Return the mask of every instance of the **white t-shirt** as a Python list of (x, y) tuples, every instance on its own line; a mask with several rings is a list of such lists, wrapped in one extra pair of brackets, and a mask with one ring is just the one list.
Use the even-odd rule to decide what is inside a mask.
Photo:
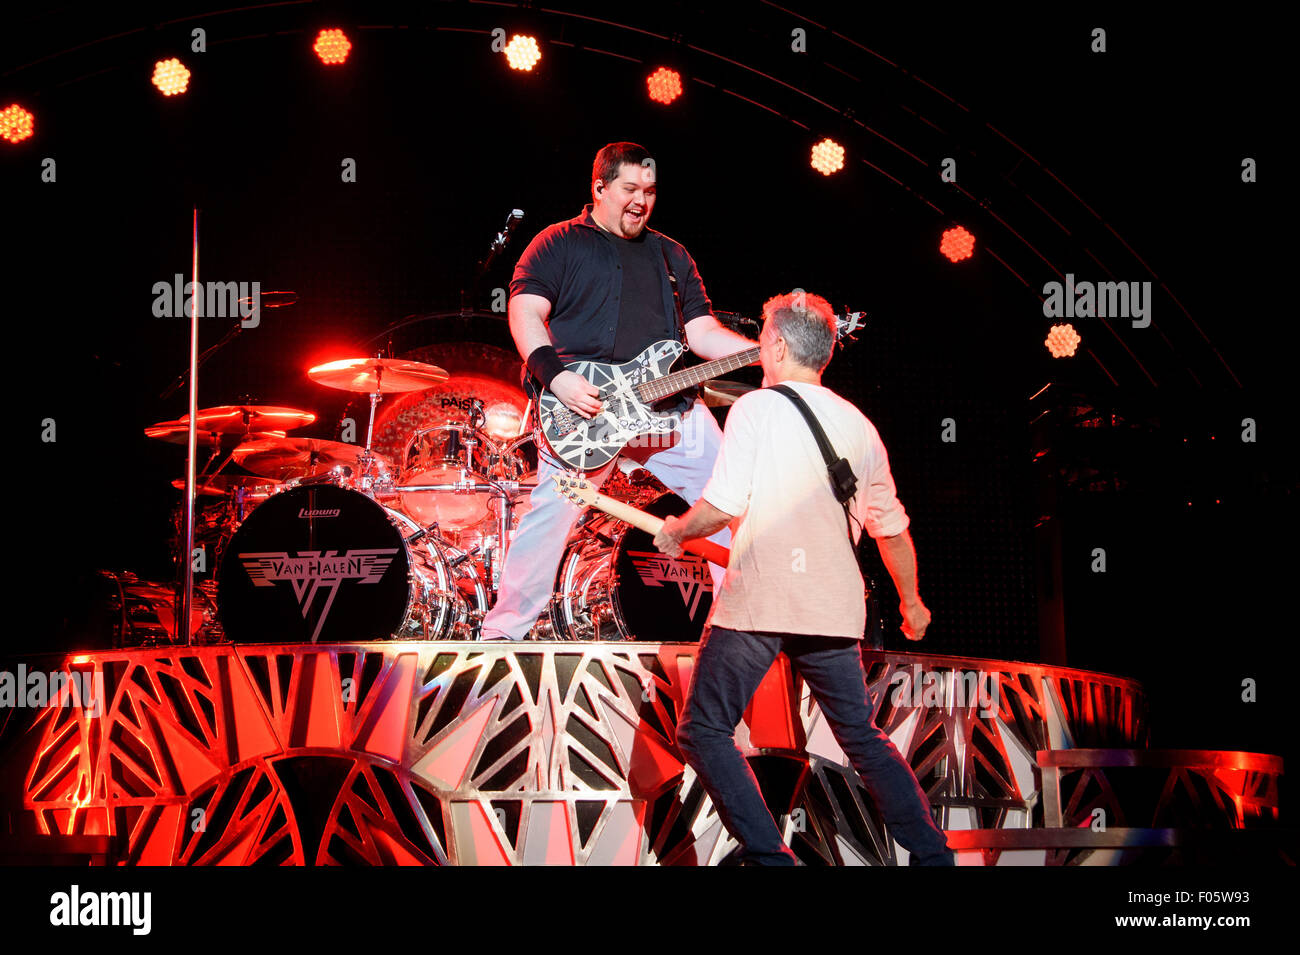
[[(762, 388), (744, 395), (730, 408), (714, 471), (701, 497), (728, 514), (744, 516), (731, 545), (730, 562), (710, 612), (710, 624), (728, 629), (862, 638), (866, 626), (865, 587), (849, 536), (843, 507), (834, 497), (824, 461), (809, 426), (788, 396)], [(848, 459), (859, 484), (851, 505), (855, 539), (860, 536), (859, 525), (873, 538), (900, 535), (910, 522), (897, 496), (884, 446), (874, 426), (854, 405), (823, 386), (786, 381), (804, 399), (820, 423), (836, 455)]]

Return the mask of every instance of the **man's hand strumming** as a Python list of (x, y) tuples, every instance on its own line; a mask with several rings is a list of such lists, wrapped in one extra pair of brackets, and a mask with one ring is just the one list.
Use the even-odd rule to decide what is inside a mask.
[(581, 375), (570, 371), (564, 371), (555, 376), (551, 383), (549, 390), (569, 408), (584, 417), (591, 418), (602, 410), (602, 403), (599, 398), (600, 391)]

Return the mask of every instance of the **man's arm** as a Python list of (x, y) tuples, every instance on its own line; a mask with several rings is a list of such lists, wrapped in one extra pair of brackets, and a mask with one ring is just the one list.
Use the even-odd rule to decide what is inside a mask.
[(758, 343), (747, 338), (722, 326), (713, 315), (707, 314), (690, 319), (685, 325), (687, 342), (692, 352), (707, 360), (723, 357), (751, 348), (758, 348)]
[(510, 298), (508, 305), (509, 328), (521, 358), (525, 360), (537, 348), (552, 344), (546, 325), (552, 307), (550, 301), (541, 295), (521, 293)]
[[(545, 322), (551, 311), (551, 302), (541, 295), (521, 293), (510, 297), (508, 309), (509, 327), (517, 349), (525, 361), (538, 348), (552, 344)], [(583, 377), (573, 372), (562, 371), (551, 380), (549, 390), (568, 407), (584, 417), (590, 418), (601, 410), (599, 391)]]
[(701, 497), (681, 518), (670, 516), (666, 518), (661, 529), (654, 539), (655, 546), (662, 552), (674, 557), (678, 556), (682, 553), (681, 541), (706, 538), (716, 533), (732, 521), (733, 516), (715, 507)]
[(908, 640), (921, 640), (932, 618), (919, 596), (917, 582), (917, 568), (914, 547), (909, 531), (905, 530), (896, 536), (875, 538), (882, 561), (890, 575), (900, 599), (900, 608), (903, 618), (902, 632)]

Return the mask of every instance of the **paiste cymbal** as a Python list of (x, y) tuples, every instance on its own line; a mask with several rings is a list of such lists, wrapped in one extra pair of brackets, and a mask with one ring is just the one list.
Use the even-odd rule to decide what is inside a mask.
[[(234, 450), (233, 457), (237, 464), (254, 473), (282, 481), (320, 476), (337, 466), (349, 466), (357, 474), (364, 447), (330, 440), (305, 438), (277, 438), (246, 442)], [(372, 451), (372, 473), (380, 477), (391, 473), (391, 463), (385, 456)]]
[(310, 368), (307, 376), (319, 384), (338, 389), (367, 394), (380, 393), (384, 394), (422, 390), (447, 379), (449, 375), (444, 369), (428, 363), (400, 359), (354, 358), (330, 362)]
[(704, 404), (708, 407), (724, 407), (732, 405), (741, 396), (751, 391), (756, 390), (755, 386), (744, 383), (719, 379), (710, 379), (702, 383), (702, 396)]

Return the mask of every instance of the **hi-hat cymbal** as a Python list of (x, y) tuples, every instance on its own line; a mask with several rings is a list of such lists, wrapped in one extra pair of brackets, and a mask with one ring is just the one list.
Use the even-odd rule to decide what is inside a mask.
[(392, 393), (422, 390), (449, 378), (448, 372), (432, 364), (401, 359), (353, 358), (326, 363), (309, 369), (308, 377), (319, 384), (338, 389), (361, 393)]
[[(200, 429), (197, 435), (198, 447), (205, 449), (212, 447), (214, 435), (220, 448), (224, 450), (230, 450), (246, 440), (281, 438), (286, 437), (286, 432), (282, 430), (247, 433), (241, 432), (224, 434), (213, 432), (205, 432)], [(188, 443), (188, 422), (171, 421), (157, 424), (145, 429), (146, 436), (162, 440), (168, 443), (184, 446)]]
[[(234, 450), (233, 457), (237, 464), (254, 473), (282, 481), (320, 476), (337, 466), (348, 466), (357, 472), (364, 447), (330, 440), (305, 438), (278, 438), (247, 442)], [(391, 462), (383, 455), (372, 451), (372, 475), (382, 477), (391, 473)]]
[[(297, 409), (277, 406), (249, 405), (232, 405), (200, 409), (196, 418), (196, 430), (202, 435), (219, 434), (246, 434), (261, 432), (287, 431), (310, 424), (316, 420), (316, 414)], [(178, 430), (188, 430), (189, 416), (185, 415), (173, 421), (161, 422), (145, 429), (146, 436), (164, 438)]]
[(721, 379), (710, 379), (702, 383), (702, 397), (704, 404), (708, 407), (725, 407), (735, 403), (739, 397), (751, 391), (756, 390), (754, 385)]
[[(203, 496), (222, 496), (238, 488), (267, 487), (280, 483), (261, 476), (218, 474), (205, 477), (198, 477), (200, 484), (196, 494)], [(172, 486), (183, 492), (185, 488), (185, 479), (173, 479)]]

